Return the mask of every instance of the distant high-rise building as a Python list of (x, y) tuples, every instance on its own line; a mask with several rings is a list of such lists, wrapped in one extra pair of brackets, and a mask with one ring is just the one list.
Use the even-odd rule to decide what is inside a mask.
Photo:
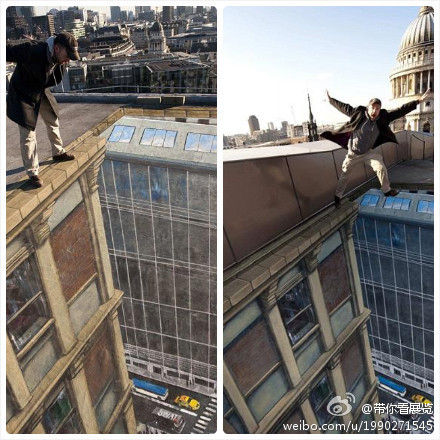
[(111, 20), (113, 22), (115, 22), (120, 21), (121, 17), (121, 8), (118, 6), (110, 6)]
[(288, 121), (282, 121), (281, 124), (281, 131), (284, 136), (287, 136), (288, 124), (289, 126)]
[(22, 16), (30, 23), (33, 16), (35, 16), (35, 10), (34, 6), (19, 6), (20, 14)]
[(248, 120), (249, 128), (251, 136), (255, 131), (259, 131), (260, 129), (260, 127), (258, 119), (255, 115), (251, 115)]
[(185, 16), (186, 12), (186, 7), (184, 6), (177, 6), (176, 9), (176, 13), (177, 17), (181, 17)]
[(371, 190), (359, 200), (359, 215), (353, 228), (356, 253), (365, 306), (371, 310), (371, 317), (367, 324), (372, 353), (374, 369), (379, 372), (422, 391), (434, 392), (434, 242), (433, 218), (434, 196), (423, 192), (415, 193), (401, 192), (398, 197), (385, 197), (380, 190)]
[(274, 124), (273, 122), (269, 122), (268, 124), (268, 128), (269, 130), (273, 130), (275, 129)]
[(203, 14), (204, 12), (204, 7), (202, 6), (196, 6), (196, 13), (199, 14)]
[[(217, 141), (214, 120), (204, 125), (126, 115), (101, 134), (107, 139), (107, 157), (102, 166), (100, 178), (100, 195), (115, 285), (125, 291), (120, 311), (122, 335), (125, 347), (127, 365), (130, 372), (209, 394), (216, 388), (216, 222), (216, 155)], [(128, 145), (130, 153), (125, 152)]]
[(125, 22), (128, 21), (128, 11), (124, 10), (122, 12), (121, 10), (120, 16), (120, 20), (121, 22)]
[(162, 21), (165, 23), (170, 22), (174, 20), (174, 7), (172, 6), (163, 6), (162, 13)]
[(32, 23), (33, 31), (36, 32), (40, 32), (49, 36), (53, 35), (55, 33), (54, 16), (49, 14), (48, 15), (36, 16), (32, 17)]
[(194, 12), (194, 7), (192, 6), (186, 6), (185, 9), (185, 13), (188, 14), (193, 14)]

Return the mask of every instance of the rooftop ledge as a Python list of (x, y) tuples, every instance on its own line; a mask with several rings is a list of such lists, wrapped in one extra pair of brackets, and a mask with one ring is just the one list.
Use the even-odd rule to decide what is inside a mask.
[(99, 157), (105, 154), (106, 139), (100, 136), (105, 130), (125, 115), (142, 116), (153, 118), (174, 118), (179, 119), (193, 118), (205, 120), (211, 118), (216, 118), (217, 112), (215, 107), (201, 107), (180, 105), (161, 109), (127, 107), (119, 108), (88, 130), (82, 133), (80, 128), (75, 127), (79, 135), (69, 144), (65, 146), (66, 150), (75, 155), (75, 160), (66, 162), (55, 163), (50, 159), (40, 163), (40, 175), (44, 182), (43, 187), (35, 189), (30, 186), (27, 176), (23, 176), (20, 180), (7, 186), (6, 197), (6, 230), (8, 243), (21, 231), (28, 225), (74, 181), (92, 165), (99, 161)]

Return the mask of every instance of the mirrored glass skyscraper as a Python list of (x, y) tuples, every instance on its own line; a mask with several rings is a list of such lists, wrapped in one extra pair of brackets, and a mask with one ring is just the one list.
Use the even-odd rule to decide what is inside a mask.
[(355, 246), (365, 306), (371, 310), (371, 318), (367, 324), (375, 370), (418, 389), (433, 393), (434, 365), (434, 278), (433, 267), (434, 247), (433, 212), (434, 196), (426, 192), (401, 192), (398, 197), (385, 197), (379, 190), (370, 190), (359, 199), (360, 206), (359, 215), (354, 228)]

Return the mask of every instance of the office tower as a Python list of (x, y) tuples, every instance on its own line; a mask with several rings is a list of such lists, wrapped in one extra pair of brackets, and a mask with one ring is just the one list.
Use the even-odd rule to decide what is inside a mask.
[(121, 19), (121, 8), (118, 6), (110, 6), (111, 17), (111, 21), (114, 22), (120, 21)]
[(359, 216), (355, 224), (354, 233), (356, 252), (365, 305), (371, 310), (371, 316), (368, 326), (374, 366), (375, 370), (392, 378), (399, 382), (433, 394), (434, 390), (434, 236), (433, 226), (434, 212), (434, 196), (425, 192), (401, 192), (398, 197), (385, 197), (381, 191), (371, 190), (359, 199), (360, 207)]
[(249, 128), (251, 136), (255, 131), (259, 131), (260, 129), (259, 121), (255, 115), (251, 115), (248, 120)]
[(145, 118), (140, 115), (124, 115), (102, 134), (107, 140), (107, 155), (102, 168), (100, 194), (115, 285), (125, 292), (120, 315), (122, 332), (129, 372), (207, 394), (214, 393), (216, 385), (216, 128), (214, 119), (205, 119), (205, 124), (190, 122), (176, 122), (182, 118), (166, 120)]

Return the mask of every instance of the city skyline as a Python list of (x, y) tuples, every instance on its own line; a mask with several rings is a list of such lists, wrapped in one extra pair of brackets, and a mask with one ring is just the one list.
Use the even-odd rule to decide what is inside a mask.
[[(273, 122), (277, 128), (284, 119), (295, 124), (300, 124), (308, 119), (307, 93), (310, 94), (312, 109), (318, 125), (339, 123), (345, 117), (329, 105), (325, 98), (326, 89), (336, 98), (354, 105), (365, 105), (371, 97), (380, 97), (385, 108), (390, 108), (391, 90), (388, 76), (397, 63), (396, 58), (402, 36), (410, 23), (417, 17), (419, 7), (357, 7), (257, 7), (225, 8), (224, 13), (224, 88), (229, 91), (224, 97), (224, 107), (228, 109), (224, 117), (224, 130), (226, 135), (249, 132), (247, 122), (250, 115), (256, 115), (262, 128)], [(255, 45), (259, 46), (259, 57), (255, 56)], [(271, 31), (276, 22), (277, 33)], [(238, 97), (241, 105), (235, 105)], [(296, 68), (299, 59), (301, 68)]]

